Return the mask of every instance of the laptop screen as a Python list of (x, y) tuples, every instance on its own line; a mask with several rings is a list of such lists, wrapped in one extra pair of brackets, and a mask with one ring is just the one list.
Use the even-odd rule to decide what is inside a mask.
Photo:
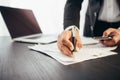
[(33, 13), (32, 10), (23, 9), (13, 8), (0, 6), (0, 10), (2, 15), (7, 27), (9, 32), (10, 32), (11, 37), (14, 38), (25, 36), (30, 35), (41, 33), (42, 33), (42, 32), (39, 26)]

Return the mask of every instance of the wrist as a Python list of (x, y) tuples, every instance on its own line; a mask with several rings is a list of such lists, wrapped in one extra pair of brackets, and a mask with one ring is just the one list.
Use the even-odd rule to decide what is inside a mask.
[(65, 31), (69, 30), (73, 30), (72, 29), (74, 26), (78, 32), (79, 31), (78, 27), (74, 25), (70, 25), (72, 26), (68, 26), (65, 30)]

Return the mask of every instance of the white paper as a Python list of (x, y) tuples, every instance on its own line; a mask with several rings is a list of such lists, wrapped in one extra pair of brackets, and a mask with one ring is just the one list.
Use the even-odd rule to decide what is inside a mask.
[[(29, 48), (34, 50), (42, 52), (52, 57), (58, 61), (59, 62), (65, 65), (73, 64), (76, 63), (92, 59), (99, 58), (111, 55), (118, 54), (114, 52), (109, 51), (114, 49), (117, 47), (106, 47), (99, 43), (94, 45), (85, 45), (81, 48), (79, 52), (72, 53), (74, 54), (74, 57), (69, 57), (60, 52), (60, 50), (58, 48), (56, 43), (53, 44), (45, 45), (41, 45), (29, 46)], [(94, 42), (90, 41), (92, 42), (88, 43), (89, 44), (96, 43), (93, 41)]]
[(82, 36), (80, 37), (83, 44), (83, 45), (86, 44), (92, 44), (99, 43), (99, 41), (90, 37), (84, 37)]

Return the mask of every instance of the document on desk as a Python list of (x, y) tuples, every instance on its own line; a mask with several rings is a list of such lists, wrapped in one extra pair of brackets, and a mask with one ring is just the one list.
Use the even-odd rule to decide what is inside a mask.
[[(85, 40), (86, 39), (86, 41), (90, 40), (92, 41), (86, 42), (83, 43), (83, 47), (81, 48), (79, 52), (75, 52), (74, 55), (74, 57), (69, 57), (60, 52), (60, 51), (57, 46), (57, 43), (50, 44), (46, 45), (39, 45), (29, 46), (29, 48), (34, 50), (42, 52), (50, 56), (55, 59), (59, 62), (65, 65), (68, 65), (84, 61), (88, 60), (93, 59), (104, 57), (112, 55), (117, 54), (117, 53), (110, 51), (113, 50), (117, 47), (106, 47), (99, 43), (98, 42), (98, 41), (92, 39), (92, 38), (81, 38)], [(97, 44), (94, 44), (95, 43)]]

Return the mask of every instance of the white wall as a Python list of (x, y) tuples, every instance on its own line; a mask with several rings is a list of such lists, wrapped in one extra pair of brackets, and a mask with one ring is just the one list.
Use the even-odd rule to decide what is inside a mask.
[[(32, 9), (40, 26), (42, 29), (44, 34), (58, 34), (63, 31), (63, 17), (64, 7), (66, 0), (33, 0), (35, 1), (31, 0), (10, 0), (10, 6), (15, 7), (21, 8)], [(86, 10), (87, 2), (89, 0), (84, 0), (83, 7), (82, 5), (83, 9), (81, 12), (81, 19), (83, 20), (80, 20), (81, 22), (80, 26), (83, 27), (84, 21), (84, 14)], [(9, 35), (6, 29), (4, 28), (5, 26), (1, 27), (0, 28), (0, 32), (2, 31), (2, 33), (0, 33), (1, 35)], [(2, 20), (1, 19), (0, 17), (0, 21), (3, 25), (4, 24)], [(81, 28), (81, 35), (82, 33), (82, 29), (84, 28)]]
[[(0, 36), (4, 36), (9, 35), (8, 31), (5, 24), (1, 15), (1, 12), (0, 14)], [(9, 0), (0, 0), (0, 5), (2, 5), (9, 6), (10, 2)]]

